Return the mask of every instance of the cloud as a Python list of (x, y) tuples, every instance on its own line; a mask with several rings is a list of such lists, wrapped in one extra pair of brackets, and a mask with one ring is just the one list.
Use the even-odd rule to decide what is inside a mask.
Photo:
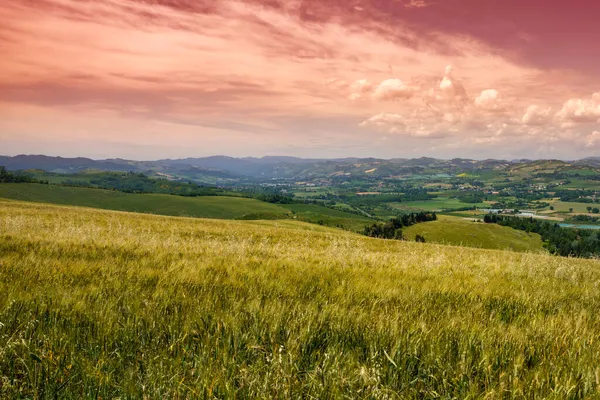
[(448, 65), (445, 69), (444, 75), (437, 86), (424, 91), (422, 94), (423, 101), (432, 109), (441, 111), (449, 107), (455, 109), (461, 109), (469, 104), (467, 93), (463, 85), (458, 79), (454, 77), (454, 66)]
[(372, 83), (365, 79), (361, 79), (354, 82), (350, 85), (351, 94), (350, 95), (350, 100), (356, 100), (364, 97), (372, 91), (373, 87)]
[(380, 113), (362, 122), (359, 126), (368, 128), (369, 127), (374, 128), (380, 132), (415, 138), (432, 139), (440, 139), (449, 136), (448, 126), (447, 121), (435, 122), (432, 123), (429, 119), (430, 116), (425, 114), (428, 112), (425, 108), (419, 110), (413, 111), (412, 115), (404, 116), (399, 114), (389, 113)]
[(456, 79), (453, 75), (454, 67), (450, 65), (445, 68), (444, 76), (439, 86), (439, 90), (443, 97), (451, 101), (463, 102), (467, 100), (467, 96), (466, 91), (464, 87), (461, 82)]
[(585, 147), (590, 148), (600, 148), (600, 131), (594, 131), (585, 138), (586, 140)]
[(361, 123), (361, 127), (371, 127), (383, 132), (392, 133), (418, 138), (436, 138), (457, 137), (469, 134), (474, 137), (473, 144), (490, 143), (502, 136), (510, 134), (511, 126), (515, 124), (516, 119), (505, 113), (507, 109), (501, 101), (499, 91), (492, 89), (483, 90), (475, 99), (470, 100), (464, 87), (460, 81), (454, 77), (453, 66), (447, 66), (441, 80), (433, 80), (428, 85), (426, 81), (421, 80), (418, 86), (409, 87), (398, 79), (389, 79), (383, 82), (376, 90), (376, 97), (381, 99), (398, 98), (410, 99), (414, 93), (420, 90), (425, 106), (412, 102), (402, 102), (403, 112), (381, 112)]
[(417, 90), (417, 88), (406, 85), (402, 80), (395, 78), (391, 79), (388, 79), (382, 82), (375, 90), (373, 94), (374, 98), (384, 101), (407, 99), (413, 96)]
[(572, 123), (576, 124), (579, 123), (591, 123), (600, 122), (600, 92), (594, 93), (590, 99), (573, 98), (565, 102), (561, 110), (556, 114), (556, 118), (560, 121), (567, 124)]
[(407, 127), (404, 119), (401, 115), (397, 114), (387, 113), (380, 113), (362, 122), (359, 126), (365, 127), (369, 127), (369, 126), (377, 128), (382, 131), (390, 133), (404, 133)]
[(551, 114), (551, 108), (543, 108), (537, 105), (530, 105), (527, 109), (521, 120), (524, 125), (535, 126), (540, 125), (544, 125), (550, 122), (552, 118), (550, 114)]
[(494, 89), (487, 89), (482, 91), (480, 95), (475, 98), (475, 106), (481, 109), (489, 111), (504, 111), (504, 108), (500, 100), (500, 95), (498, 91)]
[[(478, 138), (505, 137), (523, 132), (543, 114), (539, 109), (526, 118), (521, 113), (531, 104), (547, 104), (558, 110), (563, 99), (585, 97), (567, 72), (560, 76), (517, 62), (500, 49), (489, 47), (477, 38), (438, 31), (423, 32), (393, 15), (382, 17), (368, 0), (344, 2), (257, 0), (35, 0), (0, 1), (0, 102), (0, 124), (11, 118), (11, 140), (27, 152), (24, 137), (43, 138), (43, 130), (29, 123), (33, 116), (14, 111), (36, 106), (35, 116), (43, 110), (47, 126), (56, 118), (53, 139), (72, 138), (70, 120), (81, 121), (101, 109), (111, 128), (92, 130), (98, 139), (136, 140), (156, 124), (168, 123), (167, 141), (204, 143), (213, 132), (234, 138), (261, 137), (254, 151), (270, 152), (269, 143), (282, 142), (281, 147), (301, 145), (309, 133), (317, 136), (325, 132), (345, 143), (360, 144), (365, 154), (373, 149), (370, 136), (356, 126), (361, 119), (373, 129), (396, 133), (396, 138), (446, 138), (453, 143), (471, 143)], [(428, 0), (403, 0), (396, 11), (412, 6), (407, 15), (427, 13)], [(600, 93), (588, 98), (578, 118), (589, 117), (591, 105), (600, 103)], [(224, 149), (202, 148), (209, 153)], [(324, 121), (307, 127), (312, 120)]]
[(427, 3), (425, 0), (411, 0), (403, 5), (405, 6), (403, 7), (410, 8), (422, 8), (427, 7), (431, 4)]

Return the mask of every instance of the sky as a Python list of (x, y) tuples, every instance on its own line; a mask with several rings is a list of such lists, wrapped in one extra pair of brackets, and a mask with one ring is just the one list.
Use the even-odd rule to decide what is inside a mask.
[(7, 0), (0, 2), (0, 155), (37, 154), (144, 160), (215, 155), (246, 156), (280, 155), (329, 158), (342, 157), (534, 158), (576, 159), (600, 154), (600, 2), (593, 0), (264, 0)]

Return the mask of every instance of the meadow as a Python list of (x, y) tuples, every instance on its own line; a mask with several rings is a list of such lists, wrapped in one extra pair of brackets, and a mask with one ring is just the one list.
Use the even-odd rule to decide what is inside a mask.
[(476, 222), (472, 219), (442, 215), (438, 215), (438, 220), (414, 225), (403, 230), (404, 235), (407, 240), (415, 240), (415, 235), (421, 235), (429, 242), (459, 246), (463, 246), (490, 249), (536, 252), (543, 252), (543, 241), (538, 234), (526, 232), (494, 224), (488, 224), (481, 222)]
[(0, 188), (0, 198), (37, 202), (98, 208), (112, 210), (175, 216), (229, 219), (241, 218), (247, 215), (269, 215), (270, 219), (277, 218), (288, 218), (289, 211), (276, 205), (248, 198), (221, 196), (210, 196), (188, 197), (159, 194), (134, 194), (111, 190), (30, 183), (1, 183)]
[(287, 204), (281, 206), (295, 213), (297, 219), (301, 221), (320, 224), (331, 227), (338, 227), (355, 232), (362, 232), (366, 226), (372, 225), (375, 221), (360, 215), (311, 204)]
[[(568, 202), (557, 200), (552, 200), (548, 202), (554, 207), (555, 212), (568, 212), (572, 209), (574, 213), (588, 213), (587, 207), (598, 207), (598, 204), (590, 203)], [(549, 211), (549, 208), (546, 209)]]
[(490, 203), (464, 203), (457, 199), (440, 197), (435, 199), (419, 201), (408, 201), (400, 203), (390, 203), (389, 205), (392, 207), (402, 211), (436, 211), (456, 209), (471, 207), (486, 208), (490, 207)]
[(600, 398), (600, 322), (600, 262), (543, 255), (373, 239), (343, 231), (294, 221), (232, 221), (170, 217), (0, 200), (0, 398), (277, 398), (486, 399), (531, 398), (558, 399)]

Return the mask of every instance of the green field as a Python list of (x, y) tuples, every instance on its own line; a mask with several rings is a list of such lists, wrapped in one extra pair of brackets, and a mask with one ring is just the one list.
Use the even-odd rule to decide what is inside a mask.
[(466, 203), (462, 202), (457, 199), (445, 198), (436, 198), (431, 200), (421, 201), (410, 201), (399, 203), (389, 203), (390, 206), (402, 211), (435, 211), (455, 209), (470, 207), (487, 208), (491, 206), (485, 203)]
[(596, 208), (594, 207), (600, 207), (600, 205), (591, 203), (568, 202), (558, 201), (548, 201), (554, 207), (554, 211), (559, 212), (569, 212), (571, 207), (575, 213), (588, 213), (587, 208), (588, 207)]
[(571, 182), (564, 185), (562, 187), (566, 188), (581, 189), (596, 190), (600, 190), (600, 182), (596, 181), (585, 180), (577, 179), (572, 179)]
[(229, 219), (240, 218), (247, 214), (264, 215), (270, 215), (272, 219), (278, 216), (285, 218), (289, 211), (274, 204), (262, 202), (254, 199), (220, 196), (187, 197), (156, 194), (132, 194), (109, 190), (52, 185), (32, 184), (0, 184), (0, 198), (57, 204), (89, 207), (113, 210), (157, 214), (161, 215)]
[(439, 399), (512, 398), (568, 399), (597, 398), (600, 389), (598, 359), (600, 352), (600, 265), (598, 261), (373, 239), (342, 231), (293, 221), (234, 221), (178, 218), (0, 200), (0, 398), (123, 398), (334, 398)]
[(366, 226), (372, 225), (376, 221), (360, 215), (332, 209), (322, 206), (310, 204), (287, 204), (281, 206), (295, 213), (295, 218), (301, 221), (320, 224), (331, 227), (337, 227), (356, 232), (362, 232)]
[(487, 224), (480, 222), (475, 222), (471, 219), (438, 215), (438, 220), (414, 225), (403, 230), (405, 237), (409, 240), (414, 240), (417, 234), (425, 237), (426, 241), (436, 243), (490, 249), (539, 252), (543, 251), (543, 242), (538, 234), (526, 232), (494, 224)]

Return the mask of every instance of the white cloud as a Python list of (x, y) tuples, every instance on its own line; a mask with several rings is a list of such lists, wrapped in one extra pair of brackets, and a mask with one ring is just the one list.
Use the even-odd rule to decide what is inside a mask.
[(404, 133), (407, 127), (404, 119), (401, 115), (397, 114), (387, 113), (380, 113), (362, 122), (359, 126), (366, 127), (374, 127), (381, 131), (392, 133)]
[(352, 100), (356, 100), (362, 98), (372, 91), (373, 87), (372, 83), (365, 79), (361, 79), (354, 82), (349, 86), (351, 91), (350, 98)]
[(390, 100), (407, 99), (413, 96), (418, 89), (414, 87), (406, 85), (403, 81), (399, 79), (394, 78), (392, 79), (388, 79), (382, 82), (375, 90), (373, 94), (374, 97), (379, 100)]
[(561, 122), (569, 124), (570, 123), (589, 123), (600, 122), (600, 92), (592, 94), (591, 99), (582, 99), (578, 98), (570, 99), (566, 102), (564, 104), (561, 110), (556, 114), (556, 118)]
[(359, 126), (366, 127), (372, 127), (381, 132), (406, 136), (416, 138), (423, 138), (436, 139), (448, 137), (451, 133), (451, 129), (447, 129), (452, 125), (444, 121), (439, 121), (431, 120), (428, 115), (420, 115), (429, 111), (424, 109), (420, 109), (407, 116), (391, 113), (380, 113), (362, 122)]
[(469, 104), (467, 93), (462, 83), (453, 76), (453, 67), (449, 65), (445, 68), (445, 72), (438, 86), (423, 92), (423, 100), (427, 106), (436, 111), (440, 112), (444, 112), (443, 110), (448, 108), (457, 109), (461, 109)]
[(484, 110), (491, 111), (503, 111), (504, 109), (500, 99), (500, 95), (498, 91), (494, 89), (487, 89), (482, 91), (480, 95), (475, 99), (475, 106)]
[(405, 6), (407, 8), (422, 8), (427, 7), (430, 5), (424, 0), (410, 0), (409, 2), (405, 3), (404, 7)]
[(600, 131), (594, 131), (586, 137), (586, 140), (585, 147), (590, 148), (596, 148), (600, 147)]
[(551, 120), (550, 112), (551, 114), (551, 108), (543, 108), (537, 105), (530, 105), (527, 109), (521, 120), (521, 122), (525, 125), (533, 126), (538, 125), (543, 125), (549, 123)]

